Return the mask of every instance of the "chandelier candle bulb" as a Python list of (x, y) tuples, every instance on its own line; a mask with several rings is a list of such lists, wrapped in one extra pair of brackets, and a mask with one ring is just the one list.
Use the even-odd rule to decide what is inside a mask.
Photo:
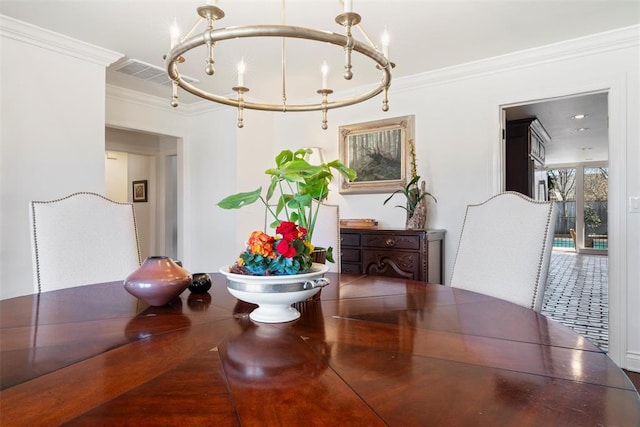
[(382, 35), (381, 39), (383, 54), (385, 58), (389, 59), (389, 51), (390, 37), (388, 32), (385, 27), (385, 29)]
[(352, 0), (344, 0), (344, 13), (349, 13), (353, 11)]
[(180, 34), (179, 29), (177, 24), (177, 20), (175, 17), (174, 20), (170, 28), (170, 36), (171, 43), (170, 45), (172, 49), (179, 41)]
[(241, 61), (238, 66), (238, 86), (242, 87), (243, 85), (244, 87), (244, 76), (246, 68), (245, 65), (244, 60), (241, 60)]
[(328, 66), (326, 62), (324, 60), (321, 68), (322, 76), (322, 89), (327, 89), (328, 85)]

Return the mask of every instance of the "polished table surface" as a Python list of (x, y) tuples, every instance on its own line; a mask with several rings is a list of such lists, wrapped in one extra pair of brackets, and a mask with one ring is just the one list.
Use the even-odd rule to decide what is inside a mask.
[(571, 330), (528, 309), (479, 294), (443, 286), (405, 280), (328, 273), (332, 284), (322, 290), (321, 300), (297, 304), (303, 316), (295, 322), (276, 324), (256, 324), (247, 317), (253, 306), (239, 302), (228, 293), (224, 277), (213, 273), (213, 286), (207, 295), (185, 293), (166, 307), (148, 307), (127, 293), (121, 283), (99, 284), (15, 298), (1, 301), (1, 369), (0, 422), (1, 426), (82, 425), (351, 426), (482, 426), (568, 426), (573, 425), (640, 426), (640, 397), (626, 376), (602, 351)]

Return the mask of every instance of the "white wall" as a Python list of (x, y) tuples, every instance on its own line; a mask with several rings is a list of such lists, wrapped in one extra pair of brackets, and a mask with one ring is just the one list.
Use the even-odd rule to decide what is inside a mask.
[(120, 55), (29, 26), (0, 15), (1, 66), (0, 71), (0, 192), (1, 196), (0, 243), (0, 299), (32, 293), (31, 257), (28, 206), (30, 200), (47, 200), (59, 198), (78, 191), (105, 192), (104, 166), (105, 66), (118, 59)]
[(239, 151), (235, 112), (231, 107), (196, 114), (190, 121), (191, 134), (188, 142), (185, 146), (185, 164), (189, 166), (184, 171), (188, 182), (187, 189), (189, 202), (184, 214), (188, 229), (186, 233), (191, 241), (185, 243), (185, 255), (183, 260), (186, 268), (193, 272), (215, 272), (223, 265), (233, 261), (236, 257), (238, 219), (236, 212), (223, 210), (216, 206), (217, 202), (231, 192), (236, 192), (238, 176), (237, 156)]
[(178, 228), (177, 189), (177, 154), (171, 154), (164, 157), (164, 171), (166, 190), (162, 193), (158, 195), (158, 203), (164, 206), (165, 212), (164, 217), (159, 218), (158, 229), (158, 247), (164, 248), (163, 253), (175, 259), (179, 259), (177, 249)]
[(128, 168), (128, 153), (124, 152), (107, 150), (105, 158), (105, 191), (104, 195), (108, 198), (112, 200), (124, 203), (128, 202), (128, 176), (127, 172)]
[[(262, 186), (264, 196), (270, 183), (269, 177), (264, 173), (266, 169), (275, 165), (275, 145), (278, 140), (275, 133), (274, 120), (278, 115), (270, 113), (251, 111), (245, 111), (244, 120), (244, 128), (238, 131), (237, 153), (236, 154), (238, 182), (236, 188), (228, 188), (225, 196), (238, 192), (250, 191)], [(259, 201), (252, 205), (243, 207), (235, 212), (238, 221), (235, 239), (236, 244), (235, 249), (236, 257), (227, 259), (226, 263), (234, 261), (239, 253), (245, 249), (247, 239), (252, 231), (264, 229), (265, 219), (265, 205)]]

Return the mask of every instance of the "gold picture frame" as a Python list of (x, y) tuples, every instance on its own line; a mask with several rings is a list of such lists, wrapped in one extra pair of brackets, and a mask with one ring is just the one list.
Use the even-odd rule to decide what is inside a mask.
[(414, 137), (414, 116), (410, 115), (362, 123), (340, 126), (339, 131), (340, 144), (339, 149), (340, 160), (347, 166), (356, 170), (358, 175), (355, 181), (350, 181), (340, 176), (339, 194), (355, 194), (392, 192), (405, 186), (407, 182), (407, 172), (409, 152), (408, 144)]

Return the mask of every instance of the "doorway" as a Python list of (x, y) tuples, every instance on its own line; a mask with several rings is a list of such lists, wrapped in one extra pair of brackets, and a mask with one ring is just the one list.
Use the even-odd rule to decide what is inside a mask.
[[(549, 297), (544, 300), (550, 303), (543, 309), (543, 313), (571, 327), (605, 350), (607, 346), (608, 305), (607, 301), (608, 287), (607, 273), (608, 259), (608, 180), (609, 164), (608, 93), (598, 92), (501, 107), (504, 124), (503, 153), (503, 189), (507, 189), (507, 176), (522, 175), (530, 196), (538, 200), (552, 200), (556, 202), (558, 213), (548, 288)], [(528, 139), (523, 161), (513, 162), (506, 154), (508, 150), (508, 123), (529, 122), (536, 120), (538, 128), (532, 130), (533, 139)], [(597, 292), (601, 292), (603, 303), (596, 307), (589, 303)], [(548, 135), (549, 139), (540, 144), (536, 145), (535, 137), (539, 134)], [(594, 279), (593, 264), (603, 274)], [(597, 329), (598, 341), (587, 333)], [(523, 176), (523, 164), (528, 168)]]
[(142, 259), (155, 255), (166, 255), (178, 260), (178, 168), (177, 149), (178, 139), (174, 137), (107, 127), (105, 131), (106, 164), (105, 168), (106, 196), (117, 201), (132, 202), (132, 181), (146, 181), (147, 197), (145, 201), (134, 203), (141, 255)]
[[(603, 241), (606, 236), (609, 168), (608, 161), (608, 95), (605, 91), (501, 107), (504, 122), (503, 159), (503, 189), (511, 190), (508, 176), (520, 175), (525, 185), (513, 188), (538, 200), (553, 200), (557, 202), (563, 223), (556, 223), (557, 237), (570, 238), (569, 230), (575, 230), (576, 249), (599, 253), (607, 247)], [(509, 125), (514, 123), (518, 125), (518, 132), (512, 140), (516, 141), (520, 151), (516, 160), (508, 155), (510, 142)]]

